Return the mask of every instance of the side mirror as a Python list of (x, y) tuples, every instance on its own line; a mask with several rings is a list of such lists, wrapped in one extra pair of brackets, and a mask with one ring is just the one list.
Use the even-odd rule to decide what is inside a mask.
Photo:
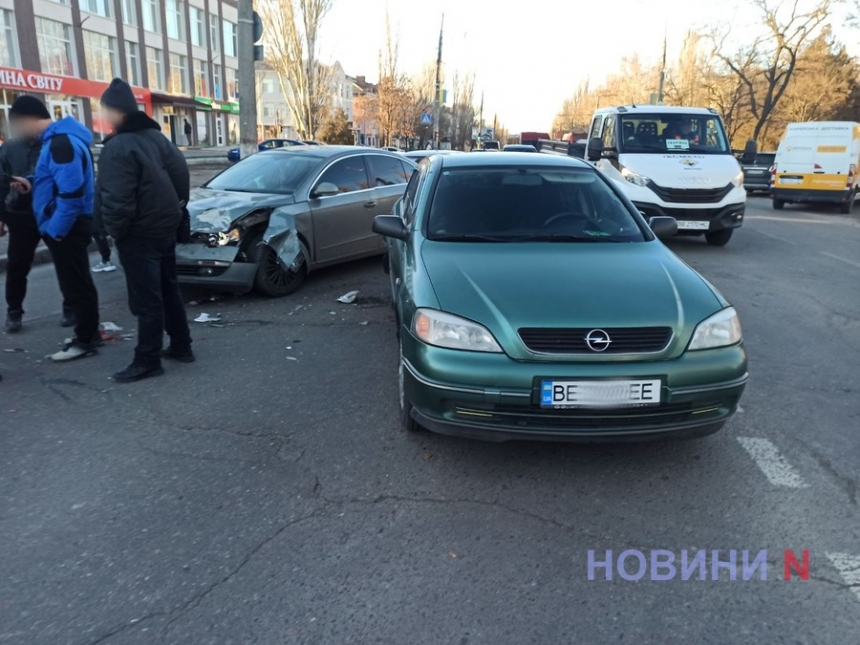
[(409, 235), (408, 229), (403, 221), (400, 217), (393, 215), (377, 215), (374, 220), (372, 231), (384, 237), (388, 237), (403, 240), (408, 239)]
[(757, 145), (756, 141), (752, 140), (748, 140), (745, 147), (741, 160), (742, 165), (750, 165), (754, 164), (756, 159), (757, 153)]
[(678, 230), (677, 220), (673, 217), (665, 216), (655, 216), (648, 219), (649, 226), (657, 238), (662, 239), (674, 236)]
[(333, 196), (340, 193), (340, 189), (335, 184), (328, 182), (320, 182), (312, 192), (311, 196), (315, 198)]
[(591, 138), (588, 143), (586, 154), (588, 161), (597, 161), (601, 158), (603, 151), (603, 143), (601, 138)]

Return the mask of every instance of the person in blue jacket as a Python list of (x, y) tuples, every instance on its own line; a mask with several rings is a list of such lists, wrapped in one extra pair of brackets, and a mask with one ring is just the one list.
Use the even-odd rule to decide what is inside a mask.
[(51, 253), (63, 297), (75, 315), (76, 323), (73, 336), (63, 349), (50, 357), (55, 361), (67, 361), (96, 354), (100, 339), (99, 326), (98, 295), (90, 273), (88, 247), (92, 240), (94, 190), (94, 169), (90, 151), (93, 135), (82, 125), (70, 116), (53, 122), (45, 105), (36, 97), (25, 95), (16, 98), (9, 112), (9, 117), (17, 131), (25, 136), (38, 137), (42, 142), (42, 148), (33, 177), (15, 177), (11, 188), (23, 193), (32, 192), (33, 209), (39, 230)]

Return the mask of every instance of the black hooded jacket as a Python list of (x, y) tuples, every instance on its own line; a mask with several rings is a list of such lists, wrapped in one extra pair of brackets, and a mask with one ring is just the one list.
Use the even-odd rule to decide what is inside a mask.
[(160, 126), (143, 112), (136, 112), (129, 115), (116, 134), (106, 140), (99, 158), (95, 210), (96, 223), (115, 239), (121, 239), (128, 235), (147, 237), (165, 237), (176, 233), (182, 219), (183, 207), (189, 198), (190, 184), (189, 170), (183, 155), (160, 131)]
[[(0, 148), (0, 172), (7, 177), (16, 176), (26, 177), (34, 175), (36, 164), (40, 155), (42, 144), (40, 139), (28, 139), (20, 138), (7, 141)], [(0, 182), (0, 221), (11, 222), (30, 225), (36, 227), (36, 220), (33, 210), (31, 193), (25, 195), (12, 190), (9, 184), (5, 182)]]

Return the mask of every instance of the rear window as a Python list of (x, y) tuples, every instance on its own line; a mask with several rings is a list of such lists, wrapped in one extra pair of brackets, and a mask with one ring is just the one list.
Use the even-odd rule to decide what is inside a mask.
[(488, 168), (449, 169), (443, 172), (437, 184), (427, 224), (427, 238), (442, 241), (529, 241), (640, 242), (647, 239), (637, 221), (622, 201), (592, 169), (553, 167), (494, 167)]
[(767, 153), (763, 154), (758, 154), (756, 158), (756, 165), (770, 166), (774, 163), (775, 159), (775, 153)]
[(318, 165), (320, 161), (318, 158), (299, 154), (272, 152), (261, 152), (241, 160), (209, 181), (204, 187), (209, 189), (240, 192), (286, 194), (293, 193), (310, 173), (311, 169)]

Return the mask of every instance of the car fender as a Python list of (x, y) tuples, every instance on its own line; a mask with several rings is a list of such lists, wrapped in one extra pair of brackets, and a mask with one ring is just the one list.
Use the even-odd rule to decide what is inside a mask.
[(288, 209), (281, 208), (273, 211), (269, 218), (268, 225), (263, 235), (262, 242), (272, 248), (276, 253), (282, 265), (289, 271), (296, 272), (303, 266), (309, 266), (311, 258), (306, 256), (300, 236), (296, 215)]

